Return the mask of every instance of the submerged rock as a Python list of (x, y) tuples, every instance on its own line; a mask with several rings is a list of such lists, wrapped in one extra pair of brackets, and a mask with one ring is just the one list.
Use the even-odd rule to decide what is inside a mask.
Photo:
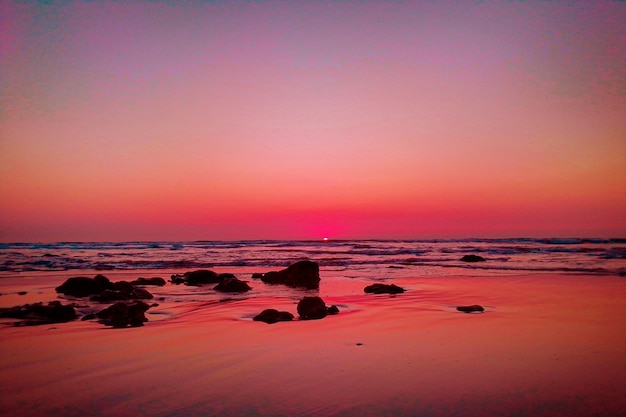
[(217, 291), (226, 292), (244, 292), (248, 291), (252, 289), (246, 282), (238, 279), (233, 275), (232, 277), (228, 277), (224, 279), (216, 286), (213, 288)]
[(135, 280), (130, 282), (130, 284), (135, 285), (145, 285), (158, 286), (162, 286), (166, 285), (166, 281), (163, 278), (159, 277), (147, 278), (140, 277)]
[(113, 284), (109, 279), (102, 275), (97, 275), (93, 278), (83, 277), (73, 277), (68, 279), (61, 285), (54, 290), (59, 293), (76, 297), (84, 297), (97, 294), (109, 289), (113, 289)]
[(319, 266), (316, 262), (304, 260), (306, 261), (299, 261), (280, 271), (273, 271), (263, 274), (262, 281), (268, 284), (281, 284), (293, 287), (301, 287), (309, 289), (318, 289), (320, 280), (319, 271)]
[(335, 315), (339, 313), (339, 308), (335, 305), (331, 305), (333, 306), (327, 307), (328, 316), (329, 315)]
[(480, 313), (484, 312), (484, 308), (482, 306), (478, 305), (471, 305), (467, 306), (460, 306), (456, 307), (457, 311), (458, 311), (466, 313), (480, 312)]
[(405, 292), (405, 289), (394, 284), (385, 284), (377, 283), (365, 287), (364, 290), (365, 293), (383, 294), (385, 293), (392, 294), (396, 294)]
[(140, 299), (152, 299), (153, 296), (150, 292), (143, 288), (136, 288), (131, 283), (124, 281), (118, 281), (113, 284), (113, 289), (105, 290), (102, 292), (91, 297), (89, 300), (101, 302), (110, 302), (123, 300)]
[(321, 319), (330, 314), (333, 315), (338, 313), (339, 309), (335, 306), (327, 307), (324, 301), (319, 297), (316, 296), (312, 297), (305, 297), (298, 302), (297, 311), (301, 320), (310, 320)]
[(97, 313), (96, 315), (101, 323), (117, 328), (134, 327), (143, 326), (144, 322), (148, 321), (144, 313), (151, 307), (143, 301), (135, 301), (131, 303), (118, 302)]
[(199, 286), (205, 284), (215, 284), (220, 282), (222, 278), (216, 272), (209, 270), (198, 270), (194, 271), (191, 271), (180, 274), (172, 275), (171, 278), (172, 283), (177, 284), (183, 284), (193, 286)]
[(225, 280), (231, 278), (235, 278), (236, 280), (236, 276), (234, 274), (230, 273), (219, 273), (217, 277), (218, 281), (221, 282)]
[(63, 305), (58, 301), (52, 301), (45, 305), (43, 303), (27, 304), (22, 306), (18, 306), (10, 308), (0, 308), (0, 317), (5, 318), (11, 318), (20, 319), (15, 325), (36, 325), (67, 322), (74, 320), (77, 316), (74, 306), (70, 305)]
[(151, 299), (155, 297), (147, 290), (143, 288), (134, 288), (134, 289), (131, 293), (131, 298), (134, 299)]
[(461, 261), (466, 262), (483, 262), (487, 260), (481, 256), (480, 256), (472, 254), (470, 255), (466, 255), (461, 258)]
[(290, 313), (285, 311), (279, 311), (275, 309), (266, 309), (253, 318), (254, 321), (261, 321), (269, 324), (273, 324), (280, 321), (289, 321), (293, 320), (294, 316)]

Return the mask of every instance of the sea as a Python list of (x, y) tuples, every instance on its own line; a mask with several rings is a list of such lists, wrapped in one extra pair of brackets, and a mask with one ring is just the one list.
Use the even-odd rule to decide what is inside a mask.
[[(243, 268), (263, 272), (280, 269), (300, 260), (308, 259), (319, 263), (321, 270), (331, 270), (347, 275), (383, 276), (504, 275), (535, 273), (561, 273), (626, 276), (626, 238), (598, 239), (586, 238), (512, 238), (508, 239), (364, 240), (275, 240), (156, 242), (69, 242), (47, 243), (0, 243), (0, 270), (3, 276), (31, 271), (130, 270), (162, 270), (164, 274), (171, 270), (187, 270), (218, 268), (222, 270)], [(461, 260), (462, 256), (471, 254), (482, 256), (486, 261), (469, 263)]]

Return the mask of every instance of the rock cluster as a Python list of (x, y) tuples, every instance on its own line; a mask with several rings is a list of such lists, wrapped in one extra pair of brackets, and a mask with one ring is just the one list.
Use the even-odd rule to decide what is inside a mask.
[(149, 279), (141, 278), (131, 282), (124, 281), (112, 282), (103, 275), (98, 275), (93, 278), (81, 277), (73, 277), (68, 279), (61, 285), (56, 288), (56, 292), (75, 297), (89, 297), (92, 302), (115, 303), (95, 314), (84, 316), (82, 320), (97, 318), (101, 323), (118, 328), (142, 326), (147, 319), (144, 314), (151, 306), (140, 300), (152, 299), (153, 295), (147, 290), (135, 285), (164, 285), (165, 281), (161, 278), (153, 278)]
[[(150, 305), (143, 301), (152, 299), (153, 295), (142, 286), (162, 286), (167, 284), (163, 278), (139, 278), (130, 282), (126, 281), (112, 282), (101, 274), (92, 278), (84, 277), (72, 277), (56, 288), (56, 292), (72, 297), (88, 297), (92, 301), (112, 304), (98, 312), (84, 316), (83, 320), (96, 319), (103, 324), (117, 328), (134, 327), (142, 326), (147, 319), (144, 313), (157, 304)], [(76, 304), (64, 305), (57, 301), (46, 304), (39, 303), (0, 309), (0, 318), (10, 318), (19, 319), (18, 325), (30, 325), (65, 322), (77, 319)], [(273, 271), (262, 274), (253, 274), (253, 278), (259, 279), (268, 284), (277, 284), (306, 289), (318, 289), (320, 280), (318, 263), (310, 261), (299, 261), (280, 271)], [(229, 293), (247, 292), (252, 289), (247, 282), (238, 279), (235, 275), (228, 273), (219, 274), (210, 270), (197, 270), (171, 276), (171, 283), (195, 286), (215, 284), (214, 290)], [(328, 306), (320, 296), (304, 296), (297, 304), (297, 313), (300, 320), (317, 320), (340, 312), (336, 305)], [(292, 313), (269, 308), (256, 315), (253, 320), (271, 324), (283, 321), (291, 321), (295, 319)], [(400, 294), (406, 290), (394, 284), (375, 283), (364, 288), (364, 293), (383, 294)], [(484, 313), (484, 308), (479, 305), (456, 306), (457, 311), (467, 313)], [(466, 262), (484, 262), (484, 258), (474, 255), (465, 255), (462, 260)]]
[(228, 273), (223, 273), (219, 274), (210, 270), (197, 270), (184, 273), (185, 274), (176, 274), (171, 276), (171, 282), (175, 284), (182, 284), (192, 286), (199, 286), (209, 284), (218, 284), (213, 288), (217, 291), (226, 292), (245, 292), (252, 289), (246, 282), (238, 279), (234, 274)]
[(154, 297), (150, 292), (142, 288), (138, 288), (126, 281), (111, 282), (109, 279), (102, 275), (98, 275), (93, 278), (81, 277), (73, 277), (68, 279), (61, 285), (55, 288), (56, 292), (75, 297), (85, 297), (90, 296), (91, 301), (108, 302), (136, 299), (150, 299)]
[(45, 305), (42, 303), (27, 304), (10, 308), (0, 308), (0, 318), (9, 318), (20, 319), (15, 325), (36, 325), (58, 323), (67, 322), (76, 319), (77, 315), (76, 311), (73, 305), (63, 305), (58, 301), (53, 301)]
[[(329, 307), (325, 303), (322, 298), (315, 296), (308, 296), (301, 299), (297, 305), (297, 310), (300, 320), (314, 320), (321, 319), (329, 315), (334, 315), (339, 313), (339, 310), (337, 306), (333, 305)], [(255, 321), (262, 321), (269, 324), (273, 324), (280, 321), (290, 321), (294, 319), (293, 314), (285, 311), (279, 311), (275, 309), (266, 309), (252, 319)]]

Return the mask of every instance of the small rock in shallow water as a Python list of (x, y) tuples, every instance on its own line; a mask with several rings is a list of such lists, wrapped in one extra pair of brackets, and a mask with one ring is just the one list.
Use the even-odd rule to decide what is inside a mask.
[(484, 308), (482, 306), (478, 305), (471, 305), (469, 306), (460, 306), (456, 307), (457, 311), (458, 311), (466, 313), (480, 312), (484, 312)]
[(293, 320), (294, 316), (290, 313), (285, 311), (279, 311), (275, 309), (266, 309), (253, 318), (254, 321), (261, 321), (269, 324), (273, 324), (280, 321), (289, 321)]
[(162, 286), (166, 285), (166, 281), (162, 278), (161, 277), (145, 278), (140, 277), (135, 280), (130, 282), (130, 284), (135, 285), (145, 285)]
[(384, 294), (384, 293), (395, 294), (402, 293), (406, 290), (394, 284), (384, 284), (376, 283), (378, 284), (373, 284), (365, 287), (364, 290), (365, 293)]
[(297, 306), (297, 310), (301, 320), (312, 320), (321, 319), (325, 317), (330, 314), (333, 315), (338, 313), (339, 311), (336, 306), (327, 307), (324, 301), (319, 297), (316, 296), (312, 297), (305, 297), (301, 299)]
[(224, 292), (244, 292), (248, 291), (252, 289), (246, 282), (240, 280), (233, 276), (234, 277), (228, 277), (226, 278), (216, 286), (215, 285), (214, 290)]
[(461, 258), (461, 261), (466, 262), (482, 262), (486, 261), (486, 259), (482, 257), (477, 255), (472, 254), (470, 255), (466, 255)]

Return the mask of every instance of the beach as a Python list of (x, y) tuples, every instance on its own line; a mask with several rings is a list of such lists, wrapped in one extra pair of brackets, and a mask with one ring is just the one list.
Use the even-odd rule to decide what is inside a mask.
[(258, 1), (242, 0), (132, 1), (2, 0), (0, 14), (0, 417), (626, 417), (626, 176), (625, 1)]
[[(354, 416), (616, 416), (626, 410), (626, 335), (622, 330), (626, 319), (626, 284), (623, 277), (548, 273), (499, 276), (476, 275), (452, 276), (405, 276), (389, 281), (406, 289), (405, 294), (364, 294), (363, 289), (371, 280), (345, 279), (345, 273), (322, 267), (319, 291), (280, 287), (245, 278), (254, 289), (246, 294), (218, 294), (208, 288), (171, 285), (149, 289), (161, 301), (147, 312), (148, 323), (138, 328), (114, 329), (91, 320), (16, 328), (5, 323), (0, 329), (1, 358), (0, 367), (1, 414), (28, 416), (60, 415), (65, 416)], [(59, 299), (53, 288), (77, 273), (67, 272), (26, 273), (2, 276), (1, 306)], [(320, 295), (328, 305), (337, 305), (340, 313), (320, 320), (299, 320), (269, 324), (251, 320), (266, 307), (295, 312), (297, 300), (308, 295)], [(140, 276), (163, 276), (163, 271), (134, 271), (110, 271), (110, 280), (133, 279)], [(456, 311), (456, 305), (484, 305), (485, 313), (467, 314)], [(247, 278), (253, 271), (243, 267), (231, 272)], [(84, 277), (98, 271), (80, 271)]]

